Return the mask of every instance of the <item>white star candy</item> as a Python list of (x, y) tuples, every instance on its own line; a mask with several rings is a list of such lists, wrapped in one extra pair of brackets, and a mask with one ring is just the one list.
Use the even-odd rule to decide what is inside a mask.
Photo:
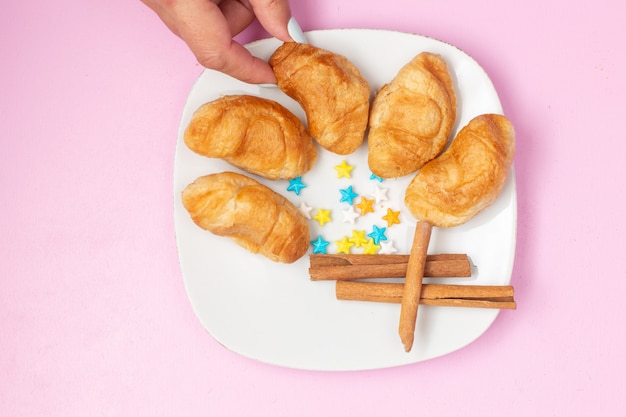
[(307, 206), (304, 202), (302, 202), (299, 207), (300, 212), (308, 219), (310, 220), (312, 218), (311, 215), (312, 207)]
[(387, 188), (383, 188), (376, 186), (374, 193), (372, 195), (375, 199), (376, 204), (377, 204), (383, 201), (387, 201), (388, 200), (387, 193), (388, 189)]
[(390, 239), (386, 241), (380, 241), (379, 243), (381, 247), (381, 248), (378, 253), (381, 254), (392, 254), (398, 251), (393, 245), (393, 243)]
[(355, 211), (353, 206), (349, 206), (346, 210), (342, 210), (343, 216), (343, 222), (345, 223), (349, 223), (353, 224), (355, 223), (355, 219), (359, 217), (361, 215)]

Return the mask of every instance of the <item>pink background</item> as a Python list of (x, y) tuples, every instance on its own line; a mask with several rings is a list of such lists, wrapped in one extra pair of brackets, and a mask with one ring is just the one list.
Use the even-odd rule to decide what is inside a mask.
[[(491, 76), (518, 134), (517, 171), (519, 208), (518, 243), (513, 278), (519, 309), (501, 313), (492, 327), (474, 343), (450, 355), (413, 365), (374, 371), (331, 373), (285, 369), (247, 360), (221, 346), (202, 328), (189, 305), (178, 264), (172, 213), (173, 163), (178, 123), (187, 94), (201, 70), (187, 49), (140, 1), (38, 1), (6, 3), (0, 16), (0, 191), (0, 416), (400, 416), (407, 415), (450, 416), (618, 416), (623, 412), (626, 361), (624, 237), (624, 132), (626, 84), (624, 5), (618, 1), (394, 1), (365, 2), (353, 0), (292, 1), (292, 10), (305, 30), (336, 28), (379, 28), (424, 34), (454, 44), (476, 58)], [(255, 25), (238, 39), (248, 41), (266, 36)]]

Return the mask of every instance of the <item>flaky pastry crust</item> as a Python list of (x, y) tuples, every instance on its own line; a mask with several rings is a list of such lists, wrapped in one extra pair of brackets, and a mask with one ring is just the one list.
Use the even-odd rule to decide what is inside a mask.
[(231, 95), (204, 104), (195, 112), (184, 134), (184, 141), (191, 150), (201, 155), (212, 158), (222, 158), (234, 166), (254, 174), (270, 179), (290, 179), (300, 176), (311, 169), (315, 163), (317, 156), (316, 146), (301, 120), (286, 108), (272, 100), (246, 95)]
[(182, 202), (194, 222), (200, 227), (216, 235), (229, 237), (241, 246), (254, 253), (259, 253), (276, 262), (293, 263), (307, 252), (309, 245), (309, 228), (306, 218), (295, 206), (284, 197), (253, 179), (241, 174), (230, 172), (223, 172), (200, 177), (185, 188), (182, 194)]
[(513, 160), (515, 149), (515, 135), (513, 126), (505, 116), (493, 114), (485, 114), (472, 119), (457, 135), (451, 145), (442, 155), (423, 166), (410, 183), (405, 192), (405, 204), (412, 214), (418, 219), (439, 227), (451, 227), (465, 223), (496, 200), (504, 186)]
[(394, 178), (410, 174), (422, 167), (425, 163), (434, 158), (445, 148), (456, 117), (456, 97), (452, 80), (445, 61), (441, 56), (423, 51), (401, 69), (391, 82), (383, 86), (377, 93), (372, 103), (369, 123), (368, 144), (368, 164), (373, 173), (384, 178)]
[(307, 44), (288, 42), (280, 46), (270, 58), (269, 63), (273, 69), (280, 89), (300, 104), (306, 113), (309, 132), (321, 146), (332, 152), (343, 155), (352, 153), (362, 144), (367, 126), (369, 110), (370, 87), (357, 68), (344, 56)]

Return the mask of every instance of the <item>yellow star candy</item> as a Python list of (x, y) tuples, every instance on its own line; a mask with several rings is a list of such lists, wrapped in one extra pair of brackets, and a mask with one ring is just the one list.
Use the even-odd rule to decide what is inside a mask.
[(354, 246), (358, 248), (360, 247), (367, 242), (367, 238), (365, 236), (365, 231), (359, 231), (353, 230), (352, 232), (352, 236), (349, 240), (350, 242), (354, 244)]
[(351, 171), (353, 168), (353, 166), (348, 165), (345, 160), (343, 160), (340, 165), (334, 167), (338, 171), (337, 178), (341, 178), (343, 177), (347, 178), (351, 178)]
[(336, 241), (337, 247), (338, 245), (337, 253), (341, 253), (350, 254), (350, 251), (351, 247), (355, 244), (348, 240), (347, 236), (345, 236), (340, 240)]
[(361, 197), (361, 199), (359, 203), (354, 206), (360, 209), (360, 213), (362, 216), (370, 212), (373, 214), (374, 210), (373, 206), (374, 200), (370, 200), (364, 197)]
[(363, 243), (363, 253), (366, 254), (375, 254), (380, 247), (380, 245), (375, 244), (373, 239), (370, 238), (364, 245)]
[(388, 208), (387, 210), (387, 214), (384, 216), (382, 216), (382, 219), (387, 221), (388, 227), (390, 227), (394, 224), (399, 224), (401, 223), (399, 219), (400, 212), (399, 211), (397, 212), (390, 209), (392, 208)]
[(314, 219), (322, 226), (326, 223), (331, 221), (330, 214), (331, 210), (318, 209), (318, 210), (313, 218)]

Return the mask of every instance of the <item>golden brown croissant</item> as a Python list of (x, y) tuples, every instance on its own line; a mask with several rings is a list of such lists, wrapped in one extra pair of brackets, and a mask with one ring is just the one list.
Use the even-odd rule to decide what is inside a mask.
[(456, 117), (456, 98), (452, 80), (445, 62), (441, 56), (423, 51), (401, 69), (393, 80), (378, 91), (372, 103), (369, 122), (368, 147), (368, 164), (373, 173), (384, 178), (395, 178), (414, 172), (430, 160), (434, 158), (445, 148)]
[(408, 186), (405, 195), (405, 204), (412, 214), (417, 218), (438, 227), (450, 227), (463, 224), (492, 203), (500, 193), (506, 181), (513, 159), (515, 147), (515, 135), (513, 126), (505, 116), (493, 114), (487, 114), (476, 117), (463, 127), (447, 150), (440, 156), (424, 165)]
[(361, 75), (358, 69), (345, 57), (311, 45), (288, 42), (279, 47), (270, 58), (269, 63), (273, 68), (280, 89), (299, 103), (306, 113), (309, 131), (318, 143), (326, 149), (337, 154), (350, 154), (362, 144), (368, 120), (370, 91), (369, 84)]
[(306, 219), (302, 213), (284, 197), (253, 179), (241, 174), (230, 172), (224, 172), (200, 177), (184, 189), (182, 195), (182, 202), (194, 222), (200, 227), (217, 235), (229, 237), (241, 246), (254, 253), (260, 253), (274, 261), (288, 263), (294, 262), (307, 252), (309, 245), (309, 227)]
[(287, 109), (275, 101), (247, 95), (235, 95), (223, 97), (203, 105), (195, 112), (184, 134), (184, 141), (191, 150), (204, 156), (224, 159), (232, 165), (251, 173), (270, 179), (290, 179), (300, 176), (312, 168), (317, 158), (317, 151), (313, 140), (300, 120)]

